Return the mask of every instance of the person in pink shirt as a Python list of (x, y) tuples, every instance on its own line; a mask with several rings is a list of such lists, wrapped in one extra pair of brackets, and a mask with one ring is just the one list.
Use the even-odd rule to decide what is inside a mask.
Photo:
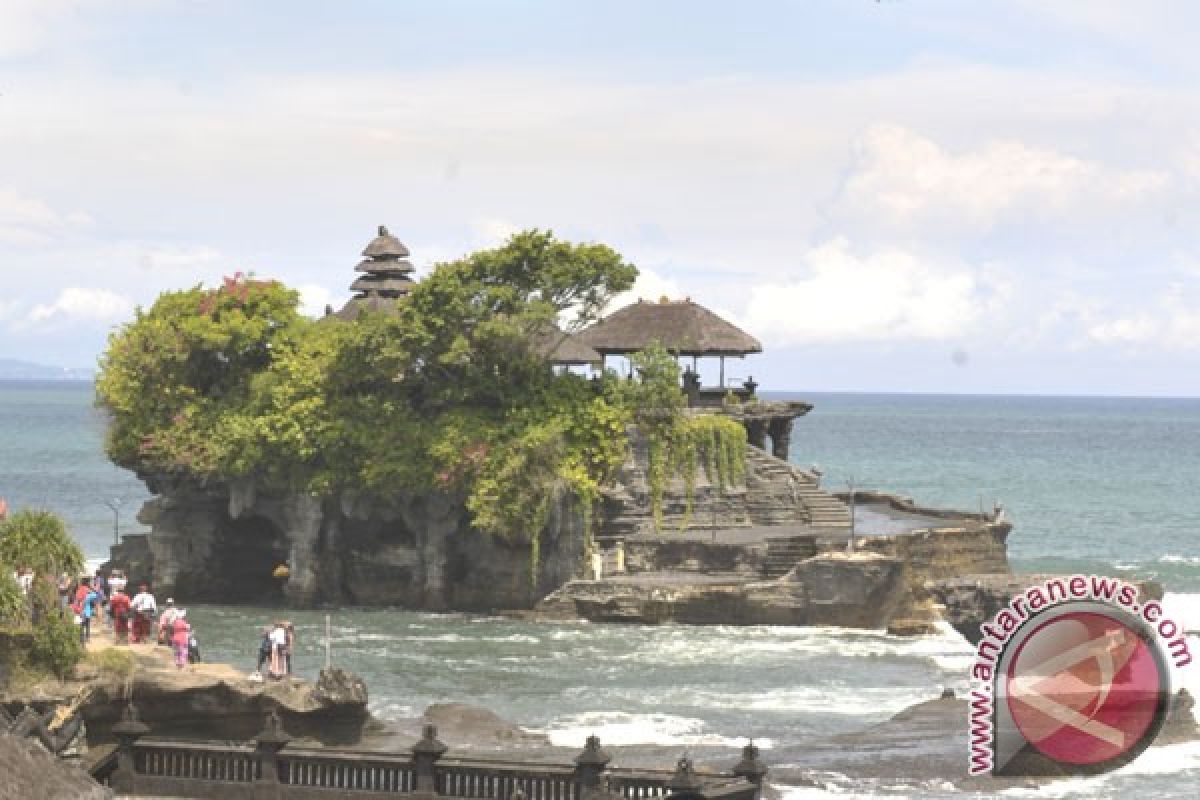
[(189, 664), (188, 658), (191, 627), (186, 618), (186, 610), (179, 610), (175, 615), (171, 623), (170, 636), (170, 641), (174, 650), (175, 664), (178, 669), (182, 669)]

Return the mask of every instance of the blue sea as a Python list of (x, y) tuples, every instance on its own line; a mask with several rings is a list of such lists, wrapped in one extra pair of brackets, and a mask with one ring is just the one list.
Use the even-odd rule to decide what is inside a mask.
[[(946, 687), (965, 689), (971, 650), (955, 633), (905, 640), (872, 631), (784, 628), (554, 626), (468, 616), (344, 609), (333, 613), (334, 660), (363, 675), (371, 689), (372, 708), (381, 718), (403, 724), (433, 701), (476, 702), (563, 745), (576, 746), (592, 731), (609, 745), (692, 752), (704, 762), (732, 763), (745, 736), (754, 736), (775, 768), (804, 765), (804, 742), (867, 728)], [(1009, 541), (1013, 568), (1023, 572), (1086, 572), (1158, 579), (1167, 590), (1167, 610), (1191, 630), (1200, 630), (1200, 399), (831, 394), (815, 392), (789, 395), (813, 403), (814, 411), (794, 424), (791, 458), (802, 466), (818, 464), (831, 491), (853, 486), (908, 495), (921, 504), (975, 510), (1001, 502), (1015, 527)], [(113, 539), (114, 515), (106, 503), (120, 501), (116, 522), (122, 533), (141, 529), (134, 514), (149, 495), (135, 476), (108, 463), (103, 454), (104, 415), (94, 407), (90, 383), (0, 383), (0, 494), (13, 507), (47, 507), (63, 515), (90, 558), (102, 559)], [(1194, 797), (1200, 781), (1200, 744), (1156, 747), (1116, 774), (1056, 783), (1035, 792), (1007, 791), (1002, 795)], [(251, 668), (257, 628), (275, 612), (255, 608), (197, 607), (190, 610), (210, 657)], [(788, 787), (789, 796), (965, 796), (945, 786), (910, 787), (863, 783), (851, 775), (831, 775), (819, 787)], [(301, 671), (314, 672), (323, 659), (324, 612), (297, 612)], [(1175, 678), (1197, 693), (1196, 665)]]

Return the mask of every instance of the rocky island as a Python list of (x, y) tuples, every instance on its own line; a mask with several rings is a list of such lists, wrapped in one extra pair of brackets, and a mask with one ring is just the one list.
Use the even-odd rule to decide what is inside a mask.
[[(107, 449), (116, 462), (137, 471), (155, 495), (138, 516), (152, 533), (127, 536), (112, 561), (162, 590), (199, 601), (379, 605), (436, 610), (518, 611), (610, 621), (840, 625), (922, 633), (939, 617), (931, 584), (969, 574), (1007, 574), (1005, 543), (1011, 525), (995, 516), (924, 509), (888, 496), (839, 497), (820, 488), (820, 475), (789, 463), (793, 423), (812, 409), (808, 403), (761, 400), (754, 381), (725, 386), (725, 359), (761, 352), (759, 341), (691, 300), (634, 303), (602, 318), (604, 302), (631, 284), (634, 270), (603, 245), (569, 245), (537, 231), (517, 235), (504, 247), (443, 265), (416, 283), (406, 247), (383, 227), (365, 249), (347, 306), (314, 322), (296, 316), (294, 295), (282, 287), (237, 276), (216, 289), (169, 293), (113, 338), (98, 383), (99, 400), (114, 418)], [(698, 359), (719, 360), (718, 386), (703, 387), (698, 366)], [(626, 359), (628, 377), (606, 368), (609, 358)], [(573, 310), (571, 333), (557, 326)]]

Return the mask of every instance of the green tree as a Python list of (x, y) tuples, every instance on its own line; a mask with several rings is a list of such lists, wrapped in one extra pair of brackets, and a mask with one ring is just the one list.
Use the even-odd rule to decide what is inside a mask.
[(64, 571), (74, 574), (81, 572), (84, 566), (84, 555), (78, 545), (69, 535), (62, 519), (50, 511), (23, 509), (9, 515), (4, 521), (0, 521), (0, 563), (13, 567), (25, 566), (31, 568), (37, 576), (57, 575)]
[[(134, 469), (230, 479), (246, 477), (268, 487), (330, 492), (346, 487), (375, 492), (441, 491), (464, 501), (479, 528), (515, 541), (535, 538), (553, 493), (568, 490), (592, 500), (624, 450), (624, 397), (569, 374), (555, 374), (540, 343), (557, 324), (572, 329), (593, 320), (612, 295), (630, 288), (637, 271), (608, 246), (559, 241), (552, 233), (534, 230), (514, 235), (505, 245), (436, 266), (391, 313), (365, 312), (350, 323), (333, 317), (314, 323), (295, 314), (296, 294), (276, 284), (233, 278), (217, 288), (168, 292), (111, 337), (98, 380), (98, 401), (113, 417), (106, 449), (114, 462)], [(527, 491), (515, 494), (508, 486), (515, 477)]]

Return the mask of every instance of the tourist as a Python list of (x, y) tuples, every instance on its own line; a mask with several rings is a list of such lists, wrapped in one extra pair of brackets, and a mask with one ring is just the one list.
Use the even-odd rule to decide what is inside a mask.
[(199, 645), (196, 637), (194, 627), (189, 634), (188, 651), (188, 661), (192, 664), (198, 663), (202, 661)]
[(287, 634), (283, 621), (276, 621), (270, 633), (271, 650), (268, 674), (272, 679), (281, 679), (286, 674), (285, 659), (287, 644)]
[(108, 581), (110, 592), (114, 591), (119, 588), (120, 590), (125, 591), (128, 582), (122, 570), (118, 569), (113, 569), (110, 574)]
[(167, 598), (166, 605), (159, 618), (157, 640), (160, 645), (171, 646), (172, 625), (179, 611), (175, 608), (173, 598)]
[[(87, 645), (90, 639), (91, 622), (93, 618), (99, 614), (103, 599), (103, 595), (91, 587), (81, 602), (79, 613), (81, 621), (80, 628), (80, 638), (82, 644)], [(83, 585), (88, 588), (90, 581), (86, 577)]]
[(262, 634), (255, 671), (250, 678), (261, 681), (262, 679), (262, 670), (265, 664), (269, 662), (271, 656), (272, 646), (271, 634), (272, 630), (272, 626), (264, 626)]
[(70, 605), (70, 601), (72, 584), (72, 580), (68, 572), (62, 572), (57, 583), (57, 590), (59, 598), (59, 608), (61, 613), (65, 615)]
[(107, 603), (107, 583), (101, 570), (97, 569), (91, 582), (92, 590), (99, 596), (99, 602), (96, 606), (94, 616), (102, 622), (104, 621), (104, 610)]
[(71, 607), (76, 616), (77, 624), (81, 615), (84, 601), (91, 590), (90, 579), (86, 576), (79, 579), (72, 603)]
[(295, 641), (295, 629), (293, 624), (289, 621), (285, 621), (284, 626), (286, 634), (286, 645), (284, 655), (285, 662), (284, 665), (286, 674), (291, 675), (293, 671), (292, 668), (292, 656), (294, 651)]
[(24, 596), (28, 597), (32, 590), (34, 576), (33, 569), (23, 566), (18, 568), (16, 575), (15, 574), (16, 581)]
[(182, 669), (188, 665), (188, 658), (191, 633), (191, 628), (186, 619), (187, 610), (179, 610), (171, 616), (170, 627), (167, 635), (174, 651), (176, 669)]
[(114, 587), (110, 601), (110, 616), (113, 622), (114, 633), (118, 644), (127, 644), (128, 636), (131, 602), (123, 587)]
[(139, 587), (139, 593), (132, 598), (131, 605), (133, 616), (133, 622), (131, 634), (133, 643), (140, 643), (146, 640), (150, 635), (152, 622), (157, 611), (156, 601), (147, 584), (143, 583)]

